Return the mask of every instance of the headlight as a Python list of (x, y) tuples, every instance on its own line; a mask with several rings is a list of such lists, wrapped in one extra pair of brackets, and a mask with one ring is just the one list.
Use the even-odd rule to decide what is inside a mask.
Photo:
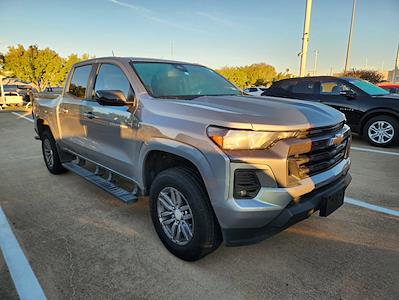
[(297, 137), (299, 133), (294, 131), (292, 132), (269, 132), (263, 131), (241, 130), (229, 129), (209, 126), (207, 130), (208, 135), (221, 149), (228, 150), (253, 150), (266, 149), (271, 146), (278, 141), (284, 139)]

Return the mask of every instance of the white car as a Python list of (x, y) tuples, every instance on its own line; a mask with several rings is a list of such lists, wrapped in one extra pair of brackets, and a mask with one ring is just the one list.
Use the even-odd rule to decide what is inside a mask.
[(24, 102), (23, 101), (23, 97), (16, 92), (4, 92), (4, 97), (2, 97), (3, 103), (0, 103), (0, 104), (7, 105), (13, 105), (22, 106)]
[(251, 87), (249, 88), (244, 89), (244, 92), (251, 95), (256, 96), (261, 96), (261, 94), (267, 89), (263, 87)]

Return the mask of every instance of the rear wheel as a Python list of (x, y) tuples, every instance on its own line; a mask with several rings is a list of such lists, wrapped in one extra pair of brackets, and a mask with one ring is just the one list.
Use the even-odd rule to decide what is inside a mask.
[(65, 173), (67, 170), (63, 167), (61, 162), (59, 156), (55, 141), (51, 133), (48, 130), (43, 133), (41, 137), (42, 141), (42, 150), (44, 161), (48, 170), (53, 174), (58, 174)]
[(216, 249), (221, 244), (221, 235), (219, 226), (209, 201), (208, 196), (199, 178), (193, 171), (183, 168), (172, 168), (161, 172), (155, 179), (151, 186), (150, 193), (150, 207), (152, 220), (156, 231), (162, 242), (168, 250), (179, 258), (190, 261), (195, 261), (206, 255)]
[(392, 117), (384, 115), (380, 115), (382, 116), (377, 116), (370, 119), (366, 124), (364, 128), (364, 134), (369, 142), (371, 144), (375, 146), (384, 147), (388, 147), (393, 145), (397, 143), (399, 139), (399, 126), (397, 120)]

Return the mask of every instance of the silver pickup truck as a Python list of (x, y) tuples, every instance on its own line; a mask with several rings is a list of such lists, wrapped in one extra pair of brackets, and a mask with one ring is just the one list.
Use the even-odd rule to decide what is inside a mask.
[(223, 240), (227, 246), (244, 245), (260, 241), (319, 211), (320, 216), (327, 216), (343, 204), (345, 190), (351, 180), (349, 173), (350, 132), (342, 113), (325, 105), (281, 98), (248, 96), (218, 73), (201, 65), (165, 60), (109, 57), (93, 59), (76, 64), (70, 72), (61, 96), (53, 100), (39, 100), (34, 102), (33, 113), (37, 139), (41, 140), (45, 164), (51, 173), (58, 174), (71, 170), (127, 203), (133, 203), (141, 196), (148, 196), (152, 220), (158, 236), (169, 251), (185, 260), (197, 260), (217, 248)]

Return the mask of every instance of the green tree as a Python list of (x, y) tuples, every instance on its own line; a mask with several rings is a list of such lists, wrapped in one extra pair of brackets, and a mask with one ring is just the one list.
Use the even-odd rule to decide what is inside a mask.
[(363, 79), (375, 84), (383, 81), (383, 75), (377, 71), (375, 70), (356, 70), (355, 69), (342, 73), (343, 76), (353, 77)]
[(42, 92), (48, 84), (57, 84), (59, 73), (62, 67), (63, 60), (55, 51), (48, 48), (40, 50), (37, 45), (31, 45), (26, 49), (21, 44), (16, 47), (9, 47), (8, 51), (5, 55), (5, 62), (4, 66), (6, 71), (11, 71), (14, 75), (20, 79), (31, 83), (33, 87)]

